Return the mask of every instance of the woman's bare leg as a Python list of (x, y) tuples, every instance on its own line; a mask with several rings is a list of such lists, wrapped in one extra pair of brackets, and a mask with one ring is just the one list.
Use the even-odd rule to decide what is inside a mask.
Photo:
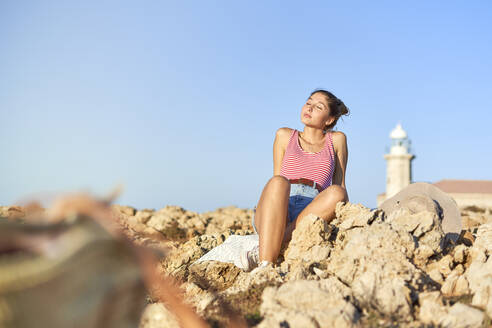
[(263, 190), (256, 208), (255, 217), (255, 222), (259, 235), (259, 257), (260, 261), (266, 260), (271, 262), (275, 262), (279, 254), (286, 226), (288, 206), (290, 191), (290, 182), (284, 177), (279, 175), (275, 175), (268, 181)]

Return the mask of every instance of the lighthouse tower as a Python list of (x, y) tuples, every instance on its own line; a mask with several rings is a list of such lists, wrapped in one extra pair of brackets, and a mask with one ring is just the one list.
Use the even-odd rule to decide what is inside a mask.
[(407, 133), (403, 129), (400, 123), (390, 132), (391, 146), (389, 153), (384, 155), (384, 157), (387, 162), (387, 172), (385, 200), (391, 197), (407, 186), (411, 183), (411, 161), (416, 157), (409, 153), (410, 149), (410, 142), (407, 137)]

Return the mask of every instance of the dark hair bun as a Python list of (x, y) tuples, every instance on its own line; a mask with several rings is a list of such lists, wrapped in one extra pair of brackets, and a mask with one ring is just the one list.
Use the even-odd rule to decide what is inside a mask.
[(337, 107), (338, 105), (338, 112), (340, 113), (340, 117), (342, 115), (349, 115), (349, 110), (343, 102), (339, 98), (338, 101), (339, 101)]

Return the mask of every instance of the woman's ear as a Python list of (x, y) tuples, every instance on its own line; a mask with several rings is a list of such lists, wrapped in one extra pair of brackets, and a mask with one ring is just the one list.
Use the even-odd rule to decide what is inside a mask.
[(326, 126), (328, 126), (332, 124), (334, 122), (335, 118), (336, 117), (330, 116), (328, 120), (326, 122)]

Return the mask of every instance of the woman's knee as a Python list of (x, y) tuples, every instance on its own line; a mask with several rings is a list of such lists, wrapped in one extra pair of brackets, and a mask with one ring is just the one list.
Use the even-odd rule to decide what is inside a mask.
[(327, 195), (330, 200), (336, 204), (340, 201), (344, 202), (348, 201), (348, 197), (347, 194), (346, 189), (342, 187), (339, 185), (332, 185), (327, 188)]
[(275, 175), (268, 181), (271, 181), (277, 183), (286, 184), (290, 184), (289, 180), (283, 176), (279, 175)]
[(279, 175), (275, 175), (268, 181), (267, 185), (272, 185), (278, 188), (290, 188), (290, 183), (288, 179), (283, 176)]

